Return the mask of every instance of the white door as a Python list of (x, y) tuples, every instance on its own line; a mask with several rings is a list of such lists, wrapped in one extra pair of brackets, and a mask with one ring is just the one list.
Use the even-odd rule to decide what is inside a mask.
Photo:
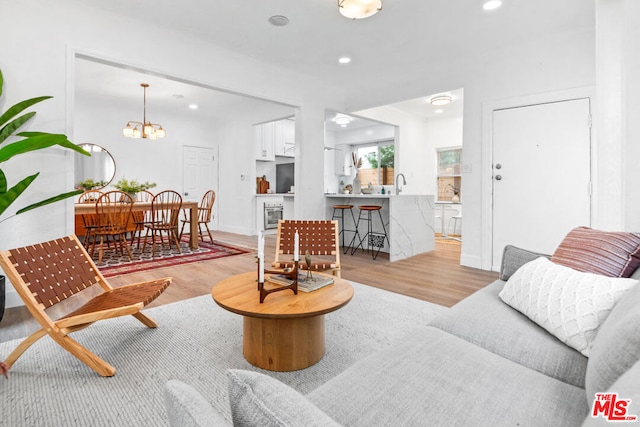
[(577, 226), (584, 225), (589, 226), (591, 217), (590, 200), (590, 102), (588, 98), (583, 98), (493, 111), (493, 225), (493, 250), (492, 267), (495, 272), (499, 270), (503, 248), (508, 244), (543, 253), (551, 254), (569, 230)]
[(205, 192), (212, 189), (216, 192), (216, 200), (214, 203), (212, 224), (213, 228), (217, 228), (217, 219), (218, 185), (217, 148), (208, 148), (202, 147), (184, 146), (183, 149), (183, 199), (200, 202)]

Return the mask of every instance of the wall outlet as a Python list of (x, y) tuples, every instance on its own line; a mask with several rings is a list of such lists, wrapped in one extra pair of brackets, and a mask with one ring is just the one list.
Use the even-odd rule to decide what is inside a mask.
[(473, 164), (463, 163), (462, 168), (462, 172), (465, 173), (472, 173), (472, 165)]

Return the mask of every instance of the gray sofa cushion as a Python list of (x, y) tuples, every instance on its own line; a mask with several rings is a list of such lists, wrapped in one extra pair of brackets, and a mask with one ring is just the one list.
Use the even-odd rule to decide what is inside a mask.
[(516, 247), (512, 245), (507, 245), (504, 249), (501, 263), (500, 276), (500, 280), (506, 281), (523, 265), (540, 257), (550, 258), (549, 255), (534, 252)]
[(308, 399), (342, 425), (356, 426), (389, 425), (466, 426), (564, 426), (579, 425), (585, 419), (588, 409), (583, 389), (559, 381), (510, 361), (436, 328), (426, 327), (413, 331), (396, 345), (378, 352), (359, 362), (307, 395)]
[(591, 400), (595, 393), (606, 390), (626, 371), (640, 359), (640, 285), (636, 285), (617, 303), (600, 329), (591, 349), (589, 364), (587, 369), (586, 382), (587, 399)]
[(231, 425), (220, 413), (216, 411), (206, 399), (197, 391), (191, 386), (177, 380), (170, 380), (165, 385), (164, 392), (165, 406), (169, 420), (169, 424), (173, 427), (193, 427), (216, 426), (226, 426)]
[(277, 426), (302, 427), (315, 426), (321, 427), (339, 426), (335, 422), (298, 392), (275, 379), (261, 373), (241, 370), (228, 370), (227, 374), (229, 381), (229, 397), (234, 426)]
[(500, 300), (498, 295), (504, 286), (504, 281), (496, 281), (463, 300), (445, 313), (432, 321), (430, 325), (446, 331), (505, 358), (572, 385), (584, 387), (588, 359), (577, 351), (569, 347), (523, 315)]
[[(625, 399), (631, 400), (627, 407), (627, 416), (636, 416), (636, 422), (640, 424), (640, 360), (632, 367), (616, 380), (616, 381), (606, 392), (613, 392), (618, 394), (618, 400)], [(592, 407), (590, 414), (585, 421), (583, 427), (607, 426), (611, 426), (612, 422), (608, 421), (601, 414), (593, 418), (593, 400), (596, 396), (591, 396), (589, 401)], [(627, 422), (621, 425), (629, 425)], [(631, 425), (637, 425), (636, 423)]]

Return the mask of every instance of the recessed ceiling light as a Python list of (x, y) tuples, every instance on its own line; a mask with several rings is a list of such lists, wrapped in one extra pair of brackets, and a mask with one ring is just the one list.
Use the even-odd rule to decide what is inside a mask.
[(502, 6), (502, 1), (500, 0), (489, 0), (483, 4), (483, 9), (486, 10), (494, 10)]
[(275, 26), (276, 26), (280, 27), (285, 26), (289, 23), (289, 19), (285, 16), (281, 15), (273, 15), (275, 16), (271, 16), (268, 20), (268, 22)]
[(190, 109), (194, 109), (192, 110), (198, 109), (198, 105), (196, 104), (191, 104), (187, 107)]
[(351, 58), (347, 56), (343, 56), (338, 59), (338, 62), (341, 64), (347, 64), (351, 62)]

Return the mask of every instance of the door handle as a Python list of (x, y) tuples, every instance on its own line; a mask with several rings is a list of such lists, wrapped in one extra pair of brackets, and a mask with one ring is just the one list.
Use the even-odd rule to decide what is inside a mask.
[(502, 176), (500, 175), (496, 175), (495, 178), (498, 182), (499, 181), (502, 179)]

